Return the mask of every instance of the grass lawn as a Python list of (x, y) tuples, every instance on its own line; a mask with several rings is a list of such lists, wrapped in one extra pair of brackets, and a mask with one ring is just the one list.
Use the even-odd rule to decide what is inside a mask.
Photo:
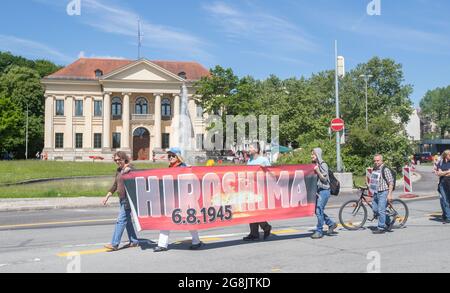
[[(94, 163), (88, 162), (66, 162), (44, 161), (36, 161), (31, 160), (27, 161), (0, 161), (0, 186), (6, 184), (16, 183), (34, 179), (61, 178), (66, 178), (84, 176), (92, 176), (113, 175), (117, 167), (115, 163), (104, 163), (98, 162)], [(168, 163), (160, 163), (156, 164), (150, 163), (138, 163), (134, 165), (138, 169), (166, 168)]]

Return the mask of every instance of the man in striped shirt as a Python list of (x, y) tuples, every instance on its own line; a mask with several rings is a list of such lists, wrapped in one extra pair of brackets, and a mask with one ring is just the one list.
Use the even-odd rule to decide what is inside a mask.
[(387, 204), (392, 201), (392, 194), (394, 187), (394, 180), (393, 175), (390, 169), (384, 166), (383, 155), (377, 154), (374, 158), (374, 162), (375, 166), (373, 172), (371, 176), (370, 187), (374, 195), (373, 197), (372, 206), (375, 218), (378, 217), (379, 220), (377, 229), (372, 232), (375, 234), (383, 234), (386, 230), (391, 232), (394, 222), (395, 224), (395, 219), (391, 220), (389, 216), (386, 212)]

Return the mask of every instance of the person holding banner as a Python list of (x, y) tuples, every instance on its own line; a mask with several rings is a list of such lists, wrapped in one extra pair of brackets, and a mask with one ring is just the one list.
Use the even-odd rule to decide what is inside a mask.
[[(173, 147), (167, 152), (168, 156), (169, 163), (169, 168), (186, 167), (188, 166), (184, 162), (184, 160), (181, 155), (181, 149), (177, 148), (178, 147)], [(154, 248), (154, 252), (160, 252), (167, 251), (168, 249), (170, 231), (166, 230), (160, 231), (159, 239), (157, 247)], [(191, 250), (196, 250), (203, 246), (204, 243), (200, 241), (198, 231), (194, 230), (190, 231), (192, 238), (192, 244), (190, 247)]]
[(315, 233), (310, 237), (313, 239), (318, 239), (323, 238), (323, 227), (325, 223), (329, 227), (328, 230), (327, 235), (332, 235), (337, 227), (337, 225), (325, 212), (325, 208), (329, 199), (331, 194), (330, 189), (328, 165), (322, 158), (322, 148), (315, 148), (311, 154), (312, 163), (316, 164), (314, 170), (317, 176), (317, 191), (316, 210), (316, 214), (318, 221), (317, 227)]
[[(266, 157), (260, 155), (261, 151), (259, 142), (250, 144), (249, 149), (249, 153), (250, 157), (246, 165), (253, 166), (261, 166), (266, 167), (271, 165), (269, 161)], [(258, 223), (250, 223), (250, 234), (242, 239), (245, 241), (250, 241), (259, 240), (259, 226), (264, 232), (263, 240), (266, 240), (270, 236), (272, 227), (268, 222), (262, 222)]]
[(125, 246), (126, 248), (139, 246), (139, 241), (136, 234), (131, 217), (131, 207), (128, 201), (122, 175), (127, 174), (134, 168), (129, 162), (130, 160), (125, 152), (117, 152), (114, 156), (114, 162), (118, 165), (118, 169), (117, 169), (114, 183), (107, 195), (102, 201), (103, 205), (106, 205), (109, 199), (116, 191), (119, 193), (120, 203), (120, 210), (111, 244), (105, 245), (108, 251), (117, 251), (119, 247), (124, 230), (126, 229), (129, 239), (129, 243)]
[(438, 189), (440, 196), (440, 200), (441, 206), (443, 213), (443, 223), (450, 224), (450, 150), (443, 151), (443, 153), (439, 162), (436, 167), (437, 168), (436, 175), (439, 176), (439, 182)]

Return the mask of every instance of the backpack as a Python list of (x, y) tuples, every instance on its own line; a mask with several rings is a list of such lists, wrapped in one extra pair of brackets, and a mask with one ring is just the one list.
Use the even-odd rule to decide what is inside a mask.
[(340, 183), (335, 176), (333, 171), (329, 168), (328, 169), (328, 175), (330, 187), (330, 193), (335, 196), (338, 196), (340, 191)]
[(385, 166), (384, 165), (381, 171), (382, 175), (384, 181), (388, 184), (388, 181), (385, 175), (385, 170), (387, 169), (391, 172), (393, 179), (393, 192), (396, 188), (396, 175), (397, 175), (395, 171), (392, 168)]

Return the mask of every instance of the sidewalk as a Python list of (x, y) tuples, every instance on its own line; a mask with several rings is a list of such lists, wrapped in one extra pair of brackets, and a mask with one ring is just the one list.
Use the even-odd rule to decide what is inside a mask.
[[(42, 198), (20, 199), (0, 199), (0, 212), (25, 211), (50, 210), (55, 209), (66, 209), (89, 208), (94, 208), (102, 206), (102, 197), (76, 197), (74, 198)], [(119, 201), (118, 197), (111, 197), (108, 203), (108, 206), (118, 206)]]

